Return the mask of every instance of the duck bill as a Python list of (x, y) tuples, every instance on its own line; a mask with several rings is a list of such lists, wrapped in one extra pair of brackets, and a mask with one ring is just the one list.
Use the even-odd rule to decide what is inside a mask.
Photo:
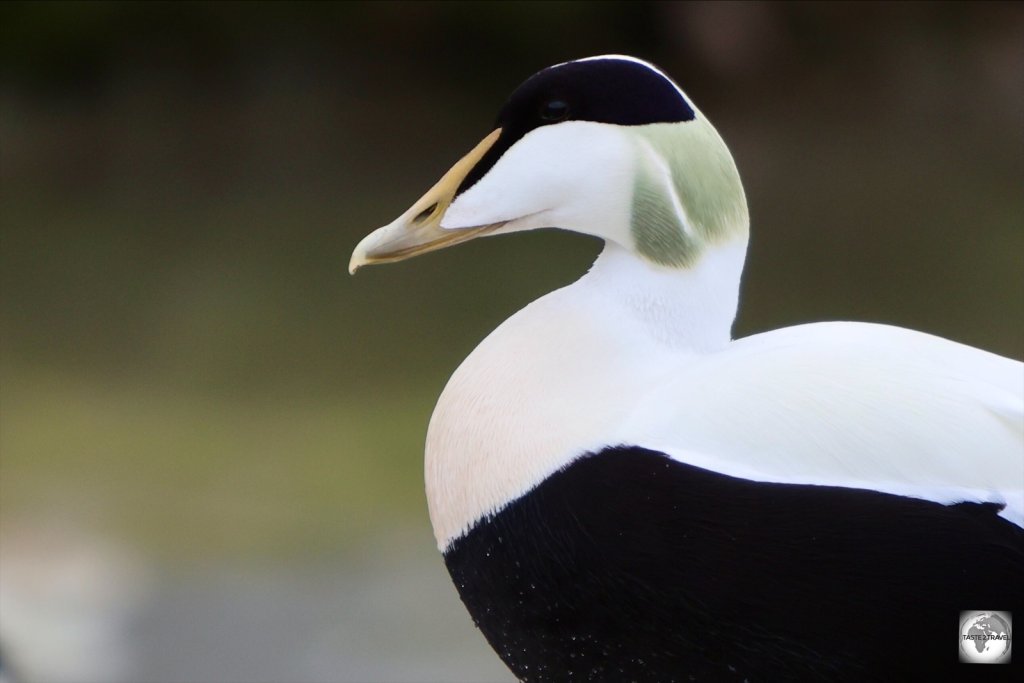
[(354, 249), (349, 264), (349, 273), (354, 274), (358, 268), (367, 265), (396, 262), (467, 241), (501, 227), (505, 223), (500, 223), (464, 228), (446, 229), (441, 227), (441, 222), (459, 187), (471, 170), (494, 144), (501, 132), (500, 128), (492, 132), (458, 162), (425, 194), (395, 221), (376, 230), (362, 239)]

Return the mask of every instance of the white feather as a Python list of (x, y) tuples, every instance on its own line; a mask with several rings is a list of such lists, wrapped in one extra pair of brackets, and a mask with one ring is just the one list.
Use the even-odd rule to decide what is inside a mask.
[(684, 462), (752, 480), (865, 488), (947, 503), (967, 501), (1004, 503), (1004, 517), (1024, 526), (1024, 367), (1021, 363), (933, 336), (895, 327), (862, 323), (836, 322), (791, 327), (743, 339), (697, 363), (683, 362), (641, 401), (622, 429), (619, 440), (662, 451)]
[[(586, 277), (527, 306), (490, 334), (454, 373), (439, 400), (428, 430), (425, 468), (428, 503), (437, 541), (442, 550), (479, 520), (494, 513), (582, 455), (616, 445), (644, 446), (691, 465), (757, 481), (864, 488), (951, 504), (962, 500), (1004, 504), (1003, 516), (1024, 527), (1024, 364), (929, 335), (881, 325), (842, 323), (803, 325), (730, 342), (746, 243), (747, 212), (732, 160), (715, 130), (698, 114), (696, 120), (654, 130), (581, 121), (538, 127), (515, 142), (477, 183), (454, 199), (440, 225), (448, 231), (507, 222), (491, 234), (552, 226), (605, 238), (607, 247)], [(645, 258), (635, 231), (644, 227), (644, 204), (633, 201), (638, 168), (653, 168), (667, 203), (693, 238), (690, 213), (724, 212), (736, 219), (714, 231), (705, 214), (702, 248), (677, 261)], [(672, 177), (673, 173), (702, 173), (714, 183)], [(674, 171), (667, 150), (693, 163)], [(662, 72), (634, 58), (610, 55), (592, 59), (626, 60), (646, 65), (671, 83)]]
[(546, 227), (557, 227), (595, 235), (625, 246), (633, 245), (629, 230), (630, 205), (635, 163), (634, 142), (621, 127), (585, 121), (569, 121), (553, 126), (540, 127), (526, 134), (501, 156), (490, 171), (469, 189), (457, 196), (447, 211), (441, 224), (444, 229), (453, 230), (508, 221), (507, 225), (491, 234), (501, 234)]
[(942, 502), (987, 501), (1005, 504), (1004, 517), (1024, 526), (1024, 367), (1022, 363), (932, 336), (892, 327), (859, 323), (830, 323), (798, 326), (730, 342), (744, 242), (710, 251), (694, 269), (662, 269), (610, 244), (586, 277), (531, 304), (496, 329), (453, 374), (432, 417), (426, 445), (426, 479), (431, 518), (441, 550), (480, 519), (495, 512), (583, 454), (621, 443), (649, 448), (694, 465), (753, 480), (866, 488)]

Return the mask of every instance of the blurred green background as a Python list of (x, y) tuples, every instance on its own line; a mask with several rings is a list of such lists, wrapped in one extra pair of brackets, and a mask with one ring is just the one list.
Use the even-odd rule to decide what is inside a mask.
[(1020, 359), (1024, 348), (1024, 7), (1018, 4), (504, 3), (40, 3), (0, 4), (0, 648), (25, 681), (435, 681), (511, 679), (465, 616), (433, 546), (422, 489), (421, 446), (433, 402), (453, 369), (496, 324), (538, 296), (581, 275), (600, 248), (592, 239), (549, 231), (481, 241), (395, 266), (345, 273), (349, 252), (361, 236), (402, 212), (487, 131), (506, 95), (535, 70), (568, 59), (617, 51), (649, 59), (675, 77), (729, 143), (744, 179), (752, 214), (752, 238), (737, 335), (820, 319), (858, 319), (913, 327)]

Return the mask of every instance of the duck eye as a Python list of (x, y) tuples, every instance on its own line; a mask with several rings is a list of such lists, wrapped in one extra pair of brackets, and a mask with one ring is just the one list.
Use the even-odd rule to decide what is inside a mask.
[(540, 118), (547, 122), (558, 122), (563, 121), (568, 118), (570, 112), (568, 104), (562, 100), (549, 100), (542, 105), (540, 111)]

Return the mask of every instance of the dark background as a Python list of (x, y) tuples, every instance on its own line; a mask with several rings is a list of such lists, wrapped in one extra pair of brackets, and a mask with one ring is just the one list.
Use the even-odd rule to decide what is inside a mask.
[(653, 61), (675, 78), (722, 133), (744, 177), (752, 218), (752, 239), (737, 329), (739, 335), (807, 321), (854, 318), (913, 327), (1019, 359), (1024, 353), (1024, 11), (1019, 4), (723, 3), (38, 3), (0, 4), (0, 644), (27, 681), (501, 680), (510, 678), (468, 621), (433, 549), (422, 490), (421, 444), (433, 402), (451, 371), (492, 328), (530, 300), (581, 275), (600, 247), (591, 239), (548, 231), (477, 242), (396, 266), (345, 274), (349, 252), (362, 235), (400, 214), (487, 131), (505, 97), (526, 77), (549, 64), (599, 53), (627, 53)]

